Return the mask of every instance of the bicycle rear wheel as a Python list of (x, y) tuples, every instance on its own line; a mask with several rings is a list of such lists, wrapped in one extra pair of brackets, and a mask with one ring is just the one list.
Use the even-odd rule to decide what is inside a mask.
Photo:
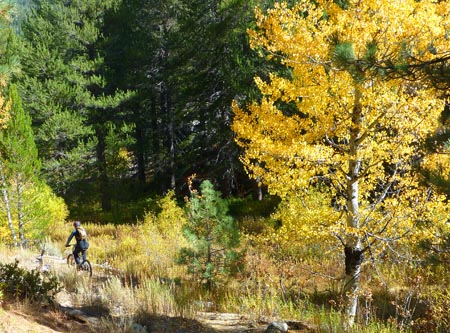
[(81, 266), (81, 271), (85, 273), (90, 277), (92, 276), (92, 268), (91, 264), (88, 260), (84, 260), (80, 266)]

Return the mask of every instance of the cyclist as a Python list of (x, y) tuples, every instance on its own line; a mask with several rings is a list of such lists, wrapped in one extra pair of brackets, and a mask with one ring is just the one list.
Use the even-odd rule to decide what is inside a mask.
[(75, 259), (77, 265), (79, 265), (83, 262), (80, 262), (79, 255), (81, 252), (82, 256), (84, 262), (86, 259), (86, 250), (88, 249), (89, 245), (88, 241), (87, 240), (87, 234), (85, 230), (81, 225), (81, 221), (74, 221), (73, 225), (74, 229), (68, 238), (65, 246), (70, 248), (70, 242), (74, 236), (76, 240), (76, 244), (73, 251), (73, 255)]

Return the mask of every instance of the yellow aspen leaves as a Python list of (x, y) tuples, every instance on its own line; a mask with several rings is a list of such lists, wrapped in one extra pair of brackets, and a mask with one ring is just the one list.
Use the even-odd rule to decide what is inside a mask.
[[(236, 134), (236, 141), (244, 150), (241, 159), (250, 175), (267, 185), (270, 192), (278, 195), (284, 200), (277, 218), (284, 218), (280, 238), (292, 235), (321, 239), (337, 235), (343, 239), (358, 239), (367, 245), (386, 240), (399, 240), (400, 236), (425, 235), (431, 233), (418, 230), (423, 219), (445, 227), (447, 218), (445, 201), (429, 187), (424, 187), (416, 172), (422, 141), (437, 128), (439, 116), (445, 103), (420, 72), (420, 67), (424, 62), (437, 60), (450, 54), (450, 1), (381, 0), (351, 1), (345, 10), (331, 1), (321, 0), (315, 1), (301, 0), (290, 6), (285, 3), (277, 3), (265, 13), (260, 8), (255, 11), (257, 28), (248, 32), (252, 48), (286, 66), (290, 73), (289, 77), (272, 73), (267, 81), (257, 76), (255, 82), (261, 93), (261, 99), (248, 105), (233, 103), (234, 119), (232, 127)], [(311, 187), (322, 189), (311, 197)], [(318, 192), (323, 199), (317, 200)]]

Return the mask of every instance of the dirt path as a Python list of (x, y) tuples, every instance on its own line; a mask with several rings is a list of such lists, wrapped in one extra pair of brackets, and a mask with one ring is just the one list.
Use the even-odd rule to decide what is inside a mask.
[[(244, 315), (233, 313), (203, 312), (197, 312), (194, 319), (186, 318), (162, 316), (163, 315), (150, 315), (139, 322), (146, 327), (148, 332), (155, 333), (258, 333), (263, 333), (271, 322), (268, 320), (256, 320)], [(57, 297), (61, 310), (67, 315), (72, 318), (85, 323), (93, 327), (101, 325), (100, 320), (103, 314), (96, 312), (96, 309), (88, 308), (74, 308), (71, 304), (70, 295), (61, 293)], [(290, 321), (288, 324), (290, 333), (299, 333), (312, 332), (313, 330), (303, 323)]]
[(57, 331), (48, 327), (35, 322), (34, 318), (30, 318), (23, 314), (22, 314), (4, 310), (0, 312), (0, 332), (5, 333), (15, 333), (19, 332), (26, 333), (57, 333), (62, 331)]

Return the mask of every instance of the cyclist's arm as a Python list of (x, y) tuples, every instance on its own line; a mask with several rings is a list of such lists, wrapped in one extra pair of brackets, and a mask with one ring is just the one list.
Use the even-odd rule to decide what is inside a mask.
[(68, 247), (73, 237), (75, 236), (76, 230), (72, 231), (72, 232), (68, 238), (66, 242), (66, 247)]

